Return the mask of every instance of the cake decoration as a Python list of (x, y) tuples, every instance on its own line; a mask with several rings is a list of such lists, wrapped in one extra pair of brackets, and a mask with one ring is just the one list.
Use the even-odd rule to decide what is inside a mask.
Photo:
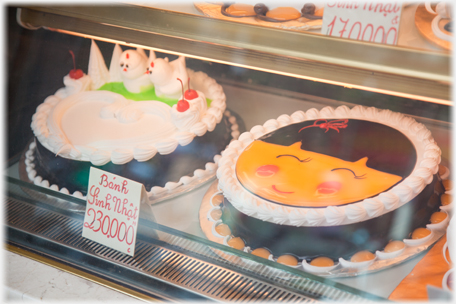
[(169, 58), (156, 58), (155, 53), (151, 51), (147, 65), (147, 73), (150, 80), (154, 85), (157, 96), (165, 96), (171, 98), (178, 98), (181, 93), (181, 83), (176, 79), (180, 79), (184, 80), (188, 78), (185, 62), (185, 57), (181, 56), (176, 60), (169, 62)]
[(75, 57), (73, 51), (69, 50), (71, 51), (69, 51), (71, 55), (73, 60), (73, 64), (74, 68), (71, 70), (70, 70), (69, 74), (70, 78), (77, 80), (78, 79), (84, 76), (83, 71), (80, 69), (76, 69)]
[(152, 87), (152, 83), (149, 78), (145, 73), (147, 66), (147, 57), (145, 57), (144, 51), (132, 50), (126, 50), (120, 55), (119, 64), (120, 74), (124, 85), (126, 89), (130, 92), (135, 93), (139, 93), (148, 89)]

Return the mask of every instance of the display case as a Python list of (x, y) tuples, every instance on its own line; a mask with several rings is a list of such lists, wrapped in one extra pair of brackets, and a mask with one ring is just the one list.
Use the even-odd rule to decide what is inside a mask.
[(33, 115), (46, 98), (63, 86), (62, 79), (73, 67), (69, 50), (74, 53), (76, 66), (86, 72), (90, 62), (92, 39), (98, 46), (102, 57), (108, 63), (116, 43), (128, 49), (154, 50), (158, 57), (168, 56), (170, 61), (185, 55), (187, 68), (203, 72), (220, 84), (226, 97), (226, 107), (236, 119), (235, 131), (243, 132), (285, 114), (316, 109), (359, 106), (389, 110), (411, 117), (429, 129), (441, 151), (441, 166), (451, 169), (452, 103), (451, 51), (434, 44), (419, 33), (415, 25), (421, 4), (404, 4), (398, 43), (394, 46), (330, 37), (321, 34), (319, 29), (294, 30), (248, 24), (236, 21), (206, 17), (193, 3), (175, 5), (159, 3), (146, 5), (117, 3), (112, 5), (43, 5), (8, 7), (7, 53), (8, 57), (7, 91), (8, 117), (5, 212), (6, 242), (11, 250), (145, 300), (197, 301), (204, 300), (229, 301), (376, 301), (388, 299), (401, 283), (445, 234), (442, 228), (435, 236), (435, 240), (398, 260), (364, 271), (343, 271), (321, 274), (294, 268), (238, 250), (206, 237), (201, 219), (202, 205), (207, 204), (218, 191), (215, 169), (198, 183), (181, 190), (169, 187), (152, 195), (141, 207), (135, 255), (130, 256), (82, 237), (86, 201), (82, 195), (70, 196), (28, 179), (27, 152), (35, 136), (30, 127)]

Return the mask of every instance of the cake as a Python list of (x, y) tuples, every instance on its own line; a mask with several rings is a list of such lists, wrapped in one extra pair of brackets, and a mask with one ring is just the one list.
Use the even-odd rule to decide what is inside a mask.
[(204, 72), (196, 72), (186, 67), (185, 56), (171, 61), (167, 57), (159, 59), (151, 49), (148, 57), (141, 48), (124, 50), (115, 44), (109, 70), (96, 43), (92, 41), (87, 74), (75, 68), (63, 78), (64, 86), (38, 106), (30, 124), (35, 137), (26, 154), (25, 164), (28, 178), (36, 184), (64, 193), (84, 197), (87, 192), (89, 170), (91, 166), (143, 183), (148, 194), (152, 198), (168, 195), (178, 190), (183, 191), (203, 182), (214, 176), (217, 168), (216, 161), (220, 153), (239, 133), (236, 116), (226, 110), (225, 95), (221, 86)]
[[(341, 106), (337, 108), (311, 109), (281, 116), (240, 135), (239, 139), (232, 142), (219, 159), (217, 173), (219, 190), (213, 194), (206, 209), (200, 213), (200, 222), (211, 222), (212, 228), (205, 234), (211, 239), (255, 255), (265, 257), (278, 262), (316, 272), (320, 269), (328, 271), (336, 267), (355, 267), (367, 266), (375, 260), (395, 257), (409, 248), (431, 242), (440, 237), (449, 217), (448, 206), (443, 197), (450, 187), (442, 183), (441, 151), (427, 128), (413, 119), (397, 112), (370, 107), (356, 106), (352, 108)], [(425, 247), (409, 249), (410, 254), (415, 254)], [(237, 239), (236, 246), (230, 244), (230, 239)]]

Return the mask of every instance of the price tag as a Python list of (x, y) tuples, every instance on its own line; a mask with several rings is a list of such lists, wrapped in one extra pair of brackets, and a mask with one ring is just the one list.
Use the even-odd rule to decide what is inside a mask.
[(144, 188), (142, 184), (96, 168), (91, 167), (90, 170), (86, 209), (83, 228), (82, 236), (132, 256), (134, 255), (141, 199)]
[(393, 45), (397, 44), (399, 26), (402, 7), (401, 2), (331, 2), (325, 4), (321, 33), (330, 36), (387, 44)]

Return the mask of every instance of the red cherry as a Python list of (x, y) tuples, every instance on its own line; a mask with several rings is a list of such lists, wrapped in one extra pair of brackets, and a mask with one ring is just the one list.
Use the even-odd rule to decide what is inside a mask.
[(75, 62), (75, 58), (74, 54), (70, 49), (69, 51), (72, 56), (73, 60), (74, 69), (70, 70), (69, 74), (70, 78), (74, 79), (78, 79), (82, 77), (83, 77), (83, 71), (80, 69), (76, 69)]
[(198, 92), (197, 94), (196, 90), (190, 89), (190, 78), (188, 78), (188, 89), (189, 90), (185, 91), (184, 97), (187, 99), (191, 99), (190, 100), (194, 99), (198, 97)]
[(179, 100), (177, 104), (177, 111), (180, 112), (184, 112), (189, 109), (190, 105), (189, 105), (188, 101), (187, 101), (184, 99), (180, 100)]
[(72, 69), (74, 70), (70, 70), (69, 74), (70, 78), (78, 80), (76, 79), (78, 79), (82, 77), (83, 77), (83, 71), (80, 69)]

